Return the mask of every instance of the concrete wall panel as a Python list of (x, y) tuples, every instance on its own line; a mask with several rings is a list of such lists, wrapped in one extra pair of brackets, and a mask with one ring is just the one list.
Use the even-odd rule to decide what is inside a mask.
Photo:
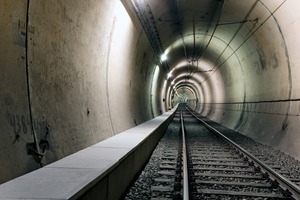
[[(15, 1), (5, 0), (0, 2), (0, 28), (1, 32), (0, 43), (0, 61), (1, 65), (0, 80), (0, 106), (1, 110), (0, 119), (0, 126), (1, 130), (0, 139), (0, 150), (1, 148), (0, 158), (1, 162), (0, 167), (0, 182), (8, 180), (31, 170), (35, 169), (39, 166), (32, 158), (27, 155), (26, 144), (34, 141), (31, 129), (31, 120), (29, 112), (27, 80), (28, 76), (26, 70), (26, 19), (27, 1)], [(36, 118), (32, 120), (36, 122)]]
[[(41, 163), (47, 164), (127, 129), (167, 110), (171, 104), (171, 78), (168, 82), (166, 73), (161, 70), (155, 75), (157, 59), (142, 28), (135, 17), (133, 22), (120, 1), (102, 0), (73, 1), (55, 0), (42, 1), (38, 0), (1, 0), (0, 5), (0, 60), (1, 66), (0, 79), (0, 107), (3, 111), (0, 117), (0, 144), (1, 152), (0, 179), (0, 183), (39, 167), (39, 156), (28, 155), (26, 145), (38, 141), (30, 146), (31, 150), (42, 153), (46, 150)], [(299, 2), (295, 0), (252, 0), (246, 1), (232, 0), (226, 2), (221, 13), (221, 20), (235, 22), (246, 19), (251, 21), (218, 26), (214, 35), (210, 26), (208, 35), (200, 31), (195, 34), (197, 46), (204, 48), (212, 35), (212, 39), (201, 57), (199, 69), (190, 79), (194, 84), (200, 99), (196, 107), (204, 115), (225, 125), (266, 144), (272, 145), (300, 160), (299, 127), (300, 62), (299, 51), (300, 41), (296, 35), (300, 30)], [(181, 81), (186, 78), (184, 72), (191, 67), (186, 60), (193, 50), (193, 34), (186, 29), (181, 39), (178, 33), (162, 42), (162, 46), (168, 45), (171, 70), (180, 65), (184, 66), (175, 72), (172, 80)], [(163, 39), (170, 30), (160, 21), (158, 32), (163, 34)], [(164, 12), (165, 4), (157, 4), (151, 1), (152, 8), (159, 8), (152, 13)], [(181, 47), (185, 38), (185, 48)], [(191, 65), (198, 65), (194, 60)], [(183, 54), (186, 49), (187, 55)]]
[[(237, 60), (232, 59), (227, 59), (223, 66), (220, 68), (225, 87), (226, 98), (214, 104), (208, 99), (206, 99), (207, 104), (199, 106), (205, 108), (203, 114), (254, 139), (263, 143), (274, 146), (287, 153), (299, 159), (299, 134), (296, 127), (299, 122), (299, 58), (298, 54), (299, 40), (295, 38), (295, 33), (299, 32), (299, 3), (295, 1), (252, 1), (246, 2), (230, 1), (226, 6), (238, 7), (246, 12), (251, 11), (247, 19), (258, 19), (257, 23), (249, 23), (245, 25), (241, 32), (232, 42), (232, 46), (236, 53)], [(240, 16), (242, 12), (236, 11), (232, 12), (232, 16)], [(231, 82), (241, 87), (231, 87)], [(247, 33), (245, 27), (252, 31)], [(208, 90), (207, 96), (212, 92)], [(223, 31), (223, 35), (231, 33), (227, 33)], [(230, 16), (228, 12), (226, 16)], [(219, 34), (221, 38), (222, 32)], [(226, 41), (226, 37), (222, 37)], [(245, 85), (244, 89), (241, 85)]]
[[(75, 0), (70, 1), (56, 0), (45, 1), (33, 0), (29, 1), (28, 26), (26, 25), (27, 13), (27, 1), (4, 1), (0, 3), (1, 18), (0, 23), (1, 33), (0, 44), (1, 80), (0, 105), (3, 112), (0, 119), (1, 136), (1, 162), (0, 169), (1, 173), (0, 183), (39, 167), (39, 165), (32, 156), (27, 154), (26, 143), (34, 143), (34, 134), (38, 143), (42, 140), (50, 143), (41, 162), (45, 165), (63, 157), (143, 122), (152, 117), (150, 102), (152, 72), (155, 67), (155, 60), (147, 39), (140, 26), (134, 24), (120, 1), (104, 0), (100, 1), (94, 0), (83, 1)], [(26, 50), (28, 54), (28, 74), (26, 70)], [(38, 144), (39, 153), (43, 153), (44, 148)], [(26, 38), (28, 39), (28, 49), (24, 49)], [(29, 106), (32, 113), (32, 124), (30, 119)], [(32, 135), (30, 130), (31, 124), (34, 130)], [(29, 84), (27, 88), (27, 79)], [(29, 99), (27, 95), (29, 90)]]

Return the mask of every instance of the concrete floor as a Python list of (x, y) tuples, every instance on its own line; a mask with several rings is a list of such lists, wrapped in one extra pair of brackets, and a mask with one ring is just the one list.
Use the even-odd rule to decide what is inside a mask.
[[(1, 0), (0, 5), (0, 107), (2, 111), (0, 117), (0, 161), (0, 183), (4, 182), (57, 160), (119, 133), (163, 113), (180, 101), (188, 101), (189, 105), (211, 119), (240, 132), (262, 143), (271, 145), (300, 160), (299, 114), (300, 110), (300, 60), (299, 51), (300, 41), (297, 34), (300, 30), (300, 3), (296, 0), (222, 0), (218, 1), (204, 0), (177, 1), (169, 0), (138, 1), (134, 0), (92, 0), (82, 1), (46, 0)], [(160, 60), (161, 53), (166, 53), (167, 61)]]

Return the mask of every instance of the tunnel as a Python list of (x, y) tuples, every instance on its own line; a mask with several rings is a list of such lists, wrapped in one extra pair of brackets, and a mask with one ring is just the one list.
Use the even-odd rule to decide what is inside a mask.
[(300, 65), (298, 32), (300, 31), (300, 3), (296, 0), (200, 0), (99, 0), (74, 1), (54, 0), (1, 0), (0, 5), (0, 49), (1, 77), (0, 104), (1, 109), (0, 122), (1, 131), (0, 142), (0, 182), (2, 183), (47, 165), (171, 110), (177, 103), (184, 102), (202, 115), (261, 143), (275, 148), (299, 160), (300, 156), (299, 113)]

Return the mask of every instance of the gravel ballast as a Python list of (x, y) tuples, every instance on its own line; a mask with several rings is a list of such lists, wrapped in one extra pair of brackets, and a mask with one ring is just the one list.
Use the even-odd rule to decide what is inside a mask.
[[(292, 157), (272, 147), (265, 145), (259, 143), (237, 132), (227, 128), (215, 122), (205, 119), (206, 122), (215, 128), (226, 136), (257, 157), (264, 162), (269, 163), (271, 167), (274, 166), (276, 171), (284, 173), (282, 175), (290, 179), (294, 180), (295, 184), (300, 178), (300, 162)], [(165, 178), (158, 174), (158, 170), (159, 171), (163, 161), (164, 154), (167, 150), (166, 142), (165, 141), (171, 138), (178, 138), (178, 134), (180, 127), (179, 119), (179, 115), (176, 115), (171, 123), (168, 128), (164, 136), (160, 141), (156, 148), (153, 152), (151, 157), (148, 163), (137, 178), (128, 191), (124, 198), (125, 200), (134, 199), (156, 199), (155, 192), (153, 192), (153, 186), (155, 183), (155, 179)], [(180, 199), (180, 195), (168, 194), (164, 199)], [(178, 145), (174, 140), (174, 146)]]

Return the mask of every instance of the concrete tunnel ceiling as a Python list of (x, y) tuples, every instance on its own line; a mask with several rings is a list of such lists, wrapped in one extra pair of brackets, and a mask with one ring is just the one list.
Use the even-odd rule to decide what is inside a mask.
[[(252, 86), (252, 90), (257, 90), (258, 84), (252, 83), (257, 81), (250, 76), (253, 72), (260, 73), (269, 66), (276, 69), (278, 60), (288, 60), (288, 58), (277, 58), (282, 55), (286, 57), (284, 52), (271, 52), (272, 48), (265, 48), (260, 47), (260, 42), (264, 37), (268, 37), (270, 33), (261, 33), (261, 26), (269, 26), (272, 30), (272, 35), (278, 37), (278, 44), (284, 43), (277, 20), (273, 14), (283, 5), (285, 1), (268, 2), (256, 0), (248, 1), (219, 0), (187, 1), (166, 1), (152, 0), (150, 1), (132, 1), (138, 16), (143, 17), (144, 21), (144, 27), (148, 27), (148, 38), (152, 38), (152, 46), (157, 53), (157, 57), (161, 56), (162, 52), (169, 58), (165, 61), (160, 61), (162, 66), (165, 67), (165, 73), (171, 73), (173, 77), (168, 77), (168, 83), (166, 87), (174, 87), (175, 82), (182, 73), (186, 73), (185, 79), (187, 86), (191, 79), (197, 79), (202, 88), (198, 87), (198, 90), (205, 90), (204, 102), (215, 103), (227, 102), (228, 100), (245, 101), (270, 100), (270, 95), (264, 95), (267, 91), (261, 91), (262, 97), (259, 99), (253, 99), (250, 92), (247, 98), (247, 89), (246, 84)], [(180, 72), (176, 72), (178, 64), (184, 65)], [(255, 60), (248, 62), (244, 61), (251, 55)], [(292, 98), (289, 93), (284, 99)], [(270, 63), (266, 63), (268, 57), (271, 57)], [(287, 67), (287, 75), (290, 76), (289, 72)], [(173, 101), (168, 98), (166, 102)], [(173, 96), (166, 93), (167, 97)], [(225, 90), (224, 86), (229, 86)], [(252, 73), (246, 73), (251, 70)], [(168, 88), (167, 91), (173, 91)]]
[[(212, 119), (222, 123), (251, 137), (272, 145), (277, 145), (283, 150), (299, 158), (300, 154), (286, 145), (290, 140), (285, 137), (287, 124), (296, 119), (291, 119), (292, 105), (299, 97), (299, 93), (295, 89), (295, 76), (293, 72), (300, 72), (297, 68), (298, 64), (292, 66), (290, 51), (294, 46), (291, 42), (294, 38), (290, 35), (290, 31), (300, 30), (294, 26), (287, 27), (295, 17), (292, 13), (296, 10), (287, 12), (286, 8), (299, 8), (299, 3), (292, 0), (251, 0), (247, 1), (233, 0), (188, 0), (184, 1), (164, 0), (131, 0), (132, 9), (141, 23), (155, 54), (163, 75), (159, 81), (161, 86), (161, 102), (164, 112), (179, 102), (186, 102), (193, 108)], [(256, 113), (266, 113), (270, 115), (260, 116), (259, 120), (255, 119)], [(267, 127), (261, 128), (263, 123), (272, 124), (273, 128)], [(166, 61), (161, 58), (163, 54), (167, 57)], [(267, 135), (265, 131), (273, 131)]]

